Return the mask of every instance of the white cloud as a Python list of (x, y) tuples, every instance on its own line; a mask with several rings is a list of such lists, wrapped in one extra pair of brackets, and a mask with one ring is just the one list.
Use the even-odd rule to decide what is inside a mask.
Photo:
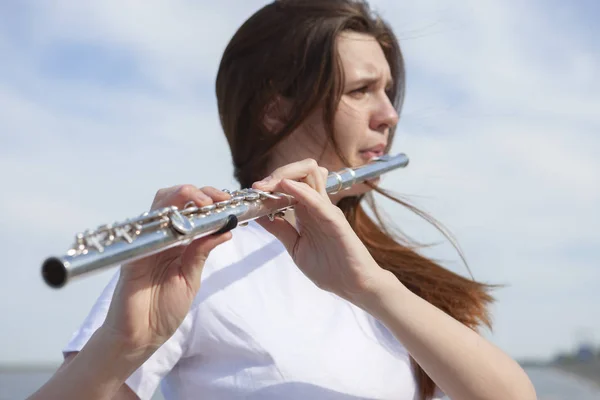
[(133, 54), (137, 59), (141, 74), (163, 88), (196, 97), (194, 83), (207, 78), (212, 83), (211, 77), (216, 73), (221, 54), (237, 25), (241, 24), (262, 2), (245, 2), (243, 7), (232, 7), (232, 3), (224, 2), (213, 3), (209, 7), (201, 2), (155, 0), (151, 1), (135, 1), (124, 4), (118, 1), (112, 0), (101, 2), (80, 2), (60, 1), (35, 6), (35, 13), (38, 23), (34, 26), (36, 42), (43, 47), (56, 40), (98, 43)]

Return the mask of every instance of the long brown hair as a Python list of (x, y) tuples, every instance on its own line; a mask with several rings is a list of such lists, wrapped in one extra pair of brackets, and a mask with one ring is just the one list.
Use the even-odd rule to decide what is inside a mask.
[[(221, 123), (231, 149), (235, 176), (242, 187), (249, 187), (272, 171), (266, 170), (273, 149), (288, 136), (318, 107), (324, 107), (323, 120), (331, 141), (335, 145), (333, 121), (342, 90), (343, 75), (336, 47), (336, 38), (341, 31), (349, 30), (373, 36), (381, 46), (391, 69), (394, 85), (389, 92), (390, 99), (400, 114), (404, 96), (405, 74), (403, 57), (397, 40), (390, 26), (372, 11), (366, 2), (347, 0), (276, 0), (257, 11), (237, 31), (224, 51), (216, 82), (216, 92)], [(434, 261), (418, 253), (420, 245), (386, 225), (370, 194), (345, 198), (338, 203), (355, 231), (381, 267), (391, 271), (408, 289), (472, 329), (484, 325), (492, 329), (487, 305), (494, 300), (489, 293), (492, 286), (467, 279), (444, 268)], [(267, 110), (277, 96), (283, 96), (293, 102), (285, 126), (276, 135), (263, 123)], [(435, 384), (411, 356), (421, 399), (431, 399), (435, 389)], [(379, 193), (411, 210), (435, 226), (451, 240), (451, 236), (437, 221), (408, 202), (381, 189), (373, 188)], [(372, 209), (372, 219), (363, 207), (364, 202)], [(393, 140), (394, 129), (389, 133), (389, 143)]]

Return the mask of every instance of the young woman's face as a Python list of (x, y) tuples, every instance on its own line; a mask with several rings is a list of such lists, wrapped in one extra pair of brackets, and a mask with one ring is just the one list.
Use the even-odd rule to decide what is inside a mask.
[(398, 115), (387, 94), (392, 84), (389, 65), (379, 44), (374, 38), (361, 34), (348, 32), (341, 35), (338, 40), (339, 52), (345, 77), (343, 94), (335, 118), (335, 130), (340, 149), (354, 167), (368, 162), (374, 157), (382, 155), (386, 147), (390, 129), (398, 123)]
[[(389, 131), (398, 123), (398, 115), (387, 94), (391, 84), (391, 75), (389, 65), (378, 42), (370, 36), (353, 32), (344, 32), (338, 38), (338, 48), (344, 75), (343, 94), (336, 113), (334, 122), (337, 143), (342, 153), (353, 166), (359, 166), (369, 162), (372, 158), (384, 154), (388, 141)], [(335, 152), (334, 148), (327, 142), (327, 134), (323, 125), (321, 111), (317, 111), (290, 137), (283, 143), (276, 155), (279, 164), (313, 157), (322, 166), (332, 171), (343, 169), (344, 165)], [(344, 191), (344, 195), (354, 195), (369, 189), (364, 185), (360, 185), (353, 190)]]

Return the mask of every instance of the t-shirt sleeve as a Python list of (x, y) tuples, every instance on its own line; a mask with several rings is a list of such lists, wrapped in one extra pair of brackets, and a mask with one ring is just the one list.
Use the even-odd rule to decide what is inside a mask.
[[(173, 368), (182, 357), (186, 349), (186, 345), (192, 324), (191, 316), (189, 313), (174, 335), (157, 350), (148, 360), (135, 371), (125, 382), (141, 400), (151, 399), (161, 381)], [(94, 333), (103, 323), (106, 317), (119, 275), (118, 270), (99, 297), (82, 323), (62, 350), (63, 354), (80, 351)]]

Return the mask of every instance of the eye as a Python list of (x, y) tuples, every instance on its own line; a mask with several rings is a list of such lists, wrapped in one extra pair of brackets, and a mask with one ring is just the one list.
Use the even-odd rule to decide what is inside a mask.
[(351, 96), (357, 98), (363, 97), (368, 91), (370, 86), (366, 85), (356, 89), (352, 90), (350, 93)]

